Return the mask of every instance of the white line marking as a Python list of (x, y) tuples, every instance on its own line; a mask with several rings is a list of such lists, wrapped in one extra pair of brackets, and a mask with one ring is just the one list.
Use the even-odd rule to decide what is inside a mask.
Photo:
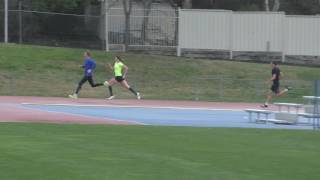
[(23, 105), (31, 105), (50, 106), (61, 106), (80, 107), (100, 107), (119, 108), (141, 108), (160, 109), (168, 109), (187, 110), (200, 110), (219, 111), (230, 111), (241, 112), (244, 110), (228, 109), (223, 109), (205, 108), (193, 108), (183, 107), (165, 106), (143, 106), (125, 105), (102, 105), (84, 104), (55, 104), (37, 103), (20, 103)]

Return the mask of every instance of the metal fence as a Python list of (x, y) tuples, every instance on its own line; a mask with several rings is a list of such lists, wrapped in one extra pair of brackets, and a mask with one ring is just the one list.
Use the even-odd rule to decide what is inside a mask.
[[(15, 10), (9, 10), (9, 36), (8, 38), (9, 42), (29, 44), (42, 45), (68, 47), (95, 48), (93, 49), (104, 49), (103, 44), (104, 42), (98, 36), (99, 23), (101, 18), (100, 16), (79, 15), (58, 13), (42, 12), (35, 11)], [(1, 34), (3, 31), (3, 27), (0, 32)], [(0, 26), (3, 26), (2, 22)]]
[[(169, 52), (180, 55), (182, 50), (207, 50), (214, 51), (218, 50), (230, 53), (230, 58), (233, 58), (233, 52), (261, 52), (282, 54), (284, 59), (286, 55), (299, 56), (320, 56), (320, 16), (287, 16), (281, 12), (236, 12), (220, 10), (186, 10), (164, 9), (132, 9), (130, 16), (126, 18), (123, 8), (112, 8), (98, 16), (90, 15), (81, 15), (57, 13), (20, 10), (9, 10), (9, 42), (15, 42), (56, 46), (91, 48), (100, 49), (106, 49), (123, 50), (125, 46), (132, 50), (142, 50), (146, 51), (155, 49), (161, 52)], [(0, 34), (4, 34), (4, 14), (2, 9), (0, 16)], [(0, 41), (4, 40), (3, 36), (0, 36)]]
[[(130, 16), (128, 24), (129, 32), (129, 40), (128, 44), (129, 48), (134, 49), (144, 50), (149, 49), (174, 48), (177, 46), (178, 28), (178, 16), (177, 11), (173, 10), (161, 9), (145, 9), (147, 10), (139, 9), (133, 9)], [(108, 42), (110, 46), (124, 45), (125, 43), (126, 17), (122, 9), (113, 8), (108, 11), (108, 18), (107, 25), (109, 32), (109, 37)]]
[[(9, 42), (29, 44), (68, 47), (75, 47), (99, 49), (106, 49), (106, 27), (108, 30), (108, 45), (113, 49), (123, 50), (125, 42), (126, 18), (122, 8), (114, 8), (107, 11), (107, 22), (104, 14), (100, 16), (86, 15), (80, 15), (60, 13), (45, 12), (21, 10), (9, 10)], [(173, 10), (159, 9), (142, 10), (138, 9), (133, 9), (129, 19), (129, 40), (128, 44), (129, 48), (138, 50), (161, 49), (175, 49), (177, 45), (178, 29), (178, 22), (177, 11)], [(0, 9), (0, 41), (4, 42), (4, 12)]]

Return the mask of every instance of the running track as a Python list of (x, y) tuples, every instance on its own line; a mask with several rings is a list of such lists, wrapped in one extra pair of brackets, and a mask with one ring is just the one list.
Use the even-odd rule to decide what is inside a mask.
[[(0, 122), (27, 122), (50, 123), (104, 124), (125, 125), (146, 125), (169, 126), (184, 126), (207, 127), (227, 127), (250, 128), (270, 128), (293, 129), (312, 129), (312, 126), (304, 124), (300, 125), (285, 125), (263, 124), (248, 123), (247, 115), (243, 110), (249, 108), (259, 108), (259, 104), (245, 103), (225, 103), (203, 102), (177, 101), (141, 100), (113, 100), (109, 101), (101, 99), (81, 99), (75, 100), (64, 98), (23, 97), (18, 97), (0, 96)], [(273, 110), (275, 107), (271, 107)]]

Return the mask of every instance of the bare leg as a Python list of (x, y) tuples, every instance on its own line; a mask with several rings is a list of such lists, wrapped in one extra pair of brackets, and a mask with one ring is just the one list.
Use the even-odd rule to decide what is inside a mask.
[(130, 88), (130, 87), (126, 80), (123, 80), (121, 83), (122, 86), (128, 89)]
[[(269, 103), (272, 99), (273, 93), (272, 91), (271, 91), (267, 93), (267, 99), (264, 105), (264, 107), (267, 107)], [(275, 94), (276, 97), (279, 97), (283, 95), (287, 92), (288, 92), (288, 89), (286, 89), (282, 90), (282, 91)]]
[(271, 91), (267, 93), (267, 99), (265, 103), (265, 105), (268, 105), (271, 100), (272, 100), (273, 92), (272, 93)]
[(136, 96), (137, 96), (139, 100), (140, 97), (138, 97), (139, 95), (139, 93), (135, 91), (135, 90), (130, 87), (126, 80), (123, 80), (121, 83), (121, 85), (128, 89), (129, 90)]
[(108, 85), (109, 93), (110, 97), (113, 97), (113, 93), (112, 86), (117, 83), (119, 83), (114, 79), (116, 78), (112, 78), (112, 79), (108, 81)]
[(285, 89), (280, 92), (281, 93), (276, 94), (277, 97), (281, 96), (287, 92), (288, 92), (288, 89)]

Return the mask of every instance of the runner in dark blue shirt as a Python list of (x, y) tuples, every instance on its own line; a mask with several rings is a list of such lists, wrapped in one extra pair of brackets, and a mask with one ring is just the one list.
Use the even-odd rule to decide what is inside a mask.
[(272, 73), (272, 78), (267, 81), (267, 83), (272, 83), (272, 85), (270, 89), (271, 91), (267, 93), (267, 99), (266, 101), (261, 107), (267, 108), (270, 100), (271, 100), (274, 93), (277, 97), (282, 95), (291, 89), (290, 87), (286, 86), (284, 90), (280, 91), (280, 82), (281, 72), (277, 62), (271, 62), (272, 70), (271, 75)]
[(90, 83), (91, 87), (95, 87), (102, 86), (104, 85), (101, 83), (95, 84), (93, 78), (93, 72), (96, 66), (96, 65), (95, 61), (91, 58), (91, 53), (87, 51), (85, 52), (84, 53), (84, 64), (80, 67), (84, 68), (84, 75), (83, 77), (78, 84), (78, 86), (74, 94), (68, 96), (71, 98), (77, 99), (78, 97), (78, 95), (81, 89), (83, 84), (87, 81)]

